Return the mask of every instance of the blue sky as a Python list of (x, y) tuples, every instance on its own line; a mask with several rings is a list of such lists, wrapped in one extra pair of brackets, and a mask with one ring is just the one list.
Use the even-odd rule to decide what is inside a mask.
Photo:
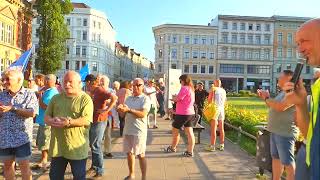
[(83, 2), (95, 9), (105, 12), (107, 16), (113, 25), (117, 33), (116, 39), (125, 45), (128, 45), (137, 52), (141, 53), (150, 60), (154, 61), (154, 37), (151, 27), (166, 23), (184, 24), (207, 25), (208, 22), (218, 14), (233, 15), (262, 16), (282, 15), (287, 16), (320, 17), (320, 13), (319, 9), (320, 5), (320, 0), (235, 0), (152, 0), (76, 0), (78, 1), (72, 0), (74, 2)]

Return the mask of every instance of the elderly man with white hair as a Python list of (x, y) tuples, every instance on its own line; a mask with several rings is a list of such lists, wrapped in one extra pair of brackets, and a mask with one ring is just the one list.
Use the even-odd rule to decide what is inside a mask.
[(32, 178), (29, 162), (31, 155), (31, 147), (33, 124), (33, 119), (38, 112), (38, 101), (35, 93), (30, 90), (23, 88), (22, 86), (24, 79), (22, 72), (15, 70), (8, 70), (3, 75), (2, 79), (5, 90), (0, 93), (0, 160), (4, 162), (4, 179), (15, 179), (15, 170), (14, 166), (16, 161), (19, 164), (23, 180), (31, 180)]

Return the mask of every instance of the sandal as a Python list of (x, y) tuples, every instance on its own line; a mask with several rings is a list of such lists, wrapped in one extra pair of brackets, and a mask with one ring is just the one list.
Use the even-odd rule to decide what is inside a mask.
[(187, 151), (186, 151), (182, 153), (182, 156), (187, 157), (193, 157), (193, 153), (191, 153)]
[(176, 149), (171, 146), (166, 147), (168, 148), (164, 148), (164, 152), (168, 153), (172, 153), (176, 152)]

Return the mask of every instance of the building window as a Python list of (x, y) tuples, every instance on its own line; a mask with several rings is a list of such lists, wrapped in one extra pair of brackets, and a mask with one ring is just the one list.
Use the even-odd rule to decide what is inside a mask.
[(66, 61), (65, 64), (65, 69), (68, 70), (69, 70), (70, 66), (69, 68), (69, 61)]
[(287, 58), (292, 58), (292, 48), (288, 48), (287, 51)]
[(282, 55), (282, 48), (278, 48), (277, 51), (277, 57), (280, 57), (281, 59)]
[(280, 33), (282, 32), (278, 33), (277, 38), (278, 36), (278, 43), (281, 44), (282, 44), (282, 33)]
[(191, 37), (187, 36), (185, 38), (185, 44), (189, 44), (190, 42), (190, 38)]
[(193, 54), (192, 55), (194, 59), (198, 58), (198, 51), (193, 51)]
[(236, 49), (232, 49), (231, 51), (231, 55), (233, 59), (236, 59), (237, 55), (237, 50)]
[(85, 26), (86, 28), (87, 24), (87, 19), (83, 19), (83, 26)]
[(172, 39), (172, 43), (177, 43), (177, 36), (175, 34)]
[(205, 74), (206, 73), (206, 69), (205, 71), (206, 67), (205, 65), (201, 65), (201, 74)]
[(248, 49), (247, 51), (247, 55), (248, 57), (246, 58), (251, 59), (253, 58), (253, 54), (252, 49)]
[(172, 49), (171, 52), (171, 58), (173, 59), (177, 59), (177, 49)]
[(76, 56), (80, 56), (80, 48), (81, 50), (80, 46), (76, 46)]
[(98, 22), (98, 29), (101, 29), (101, 24), (102, 23)]
[(253, 44), (253, 35), (248, 35), (248, 42), (249, 44)]
[(96, 40), (96, 34), (94, 33), (92, 33), (92, 41), (95, 42)]
[[(41, 23), (41, 19), (39, 15), (36, 19), (36, 24), (40, 24)], [(70, 25), (70, 18), (69, 20), (69, 24), (66, 25)], [(68, 18), (67, 21), (68, 23)]]
[(270, 74), (270, 66), (258, 65), (249, 65), (248, 64), (247, 69), (248, 74)]
[(237, 23), (235, 21), (232, 25), (232, 30), (237, 30)]
[(83, 31), (82, 41), (83, 39), (83, 41), (87, 41), (87, 31)]
[(306, 74), (310, 74), (310, 66), (306, 66)]
[(241, 23), (240, 26), (240, 30), (245, 30), (245, 23)]
[(277, 67), (276, 71), (277, 73), (281, 73), (282, 72), (282, 68), (281, 64), (278, 64)]
[(39, 37), (40, 29), (38, 28), (37, 27), (35, 36), (38, 38)]
[(287, 64), (287, 66), (286, 64), (287, 70), (291, 70), (291, 64)]
[(81, 41), (81, 32), (82, 31), (78, 30), (76, 32), (76, 39), (77, 41)]
[(264, 44), (269, 45), (270, 43), (270, 35), (265, 35), (264, 38)]
[[(67, 20), (67, 25), (70, 26), (71, 24), (71, 20), (72, 19), (68, 18), (67, 18), (66, 22)], [(36, 19), (39, 19), (40, 20), (40, 18), (40, 17)], [(39, 22), (38, 24), (40, 24), (40, 21)]]
[(0, 41), (4, 42), (5, 36), (5, 24), (1, 22), (0, 23)]
[(94, 71), (98, 71), (98, 67), (97, 62), (92, 62), (92, 70)]
[(270, 58), (270, 51), (271, 50), (267, 49), (265, 50), (264, 51), (264, 59), (269, 60)]
[(248, 27), (248, 30), (253, 30), (253, 24), (250, 23)]
[(206, 37), (202, 37), (202, 44), (205, 45), (206, 43)]
[(213, 45), (214, 45), (214, 38), (211, 38), (210, 40), (210, 44)]
[(92, 49), (92, 55), (95, 57), (99, 56), (98, 55), (98, 48), (94, 47)]
[(240, 44), (245, 44), (245, 36), (246, 35), (242, 34), (240, 36)]
[(189, 51), (185, 51), (184, 54), (184, 59), (189, 59)]
[(201, 59), (205, 59), (206, 57), (206, 52), (201, 52)]
[(175, 64), (171, 64), (171, 69), (177, 69), (177, 65)]
[(189, 73), (189, 65), (184, 65), (184, 73)]
[(76, 23), (77, 21), (77, 26), (81, 26), (82, 22), (81, 18), (77, 18)]
[(259, 60), (260, 58), (260, 50), (256, 50), (254, 53), (254, 59), (255, 59)]
[(83, 68), (86, 64), (86, 61), (82, 61), (82, 66)]
[(245, 49), (244, 48), (240, 48), (239, 51), (239, 58), (241, 59), (245, 59)]
[(101, 34), (97, 34), (97, 42), (100, 43), (101, 41)]
[(212, 52), (210, 52), (210, 57), (208, 58), (213, 59), (214, 59), (214, 53)]
[(12, 44), (13, 40), (13, 26), (11, 25), (7, 25), (7, 30), (6, 34), (7, 38), (6, 42), (9, 44)]
[(193, 66), (192, 70), (193, 68), (192, 73), (198, 73), (197, 69), (198, 71), (197, 66), (198, 65), (193, 65)]
[(198, 38), (194, 38), (193, 40), (193, 44), (198, 44)]
[(292, 44), (293, 38), (292, 33), (288, 33), (287, 38), (287, 42), (288, 44)]
[(209, 71), (208, 69), (209, 73), (209, 74), (213, 74), (214, 72), (214, 68), (211, 64), (209, 67)]
[(228, 41), (228, 34), (227, 33), (223, 33), (222, 36), (222, 41), (223, 43), (227, 43)]
[(223, 29), (228, 29), (228, 22), (223, 22)]
[(234, 34), (232, 36), (232, 43), (237, 43), (237, 36), (238, 35)]
[(261, 25), (260, 24), (256, 24), (256, 31), (261, 31)]
[(80, 61), (76, 61), (76, 65), (75, 70), (80, 70)]
[(228, 51), (227, 47), (223, 47), (222, 50), (222, 58), (226, 58), (224, 59), (228, 58)]
[(270, 24), (265, 24), (265, 31), (270, 31)]
[(163, 53), (162, 55), (162, 49), (159, 49), (158, 56), (160, 58), (162, 58)]
[[(69, 55), (70, 53), (70, 47), (68, 46), (66, 46), (66, 54)], [(38, 46), (39, 46), (39, 45), (38, 44)]]
[(256, 35), (256, 44), (260, 45), (261, 43), (261, 36), (260, 35)]
[(96, 25), (96, 21), (93, 21), (93, 26), (95, 29)]
[(223, 73), (244, 73), (244, 65), (238, 64), (220, 64), (220, 72)]
[(158, 71), (159, 73), (162, 72), (162, 65), (160, 64), (158, 64)]
[(87, 49), (86, 46), (82, 46), (82, 56), (85, 57), (86, 57), (87, 53)]

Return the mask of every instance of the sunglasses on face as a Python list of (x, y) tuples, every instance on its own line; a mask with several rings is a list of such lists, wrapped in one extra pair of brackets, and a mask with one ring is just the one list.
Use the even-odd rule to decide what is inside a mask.
[(138, 85), (133, 84), (133, 86), (138, 87), (140, 87), (144, 84), (136, 84)]

